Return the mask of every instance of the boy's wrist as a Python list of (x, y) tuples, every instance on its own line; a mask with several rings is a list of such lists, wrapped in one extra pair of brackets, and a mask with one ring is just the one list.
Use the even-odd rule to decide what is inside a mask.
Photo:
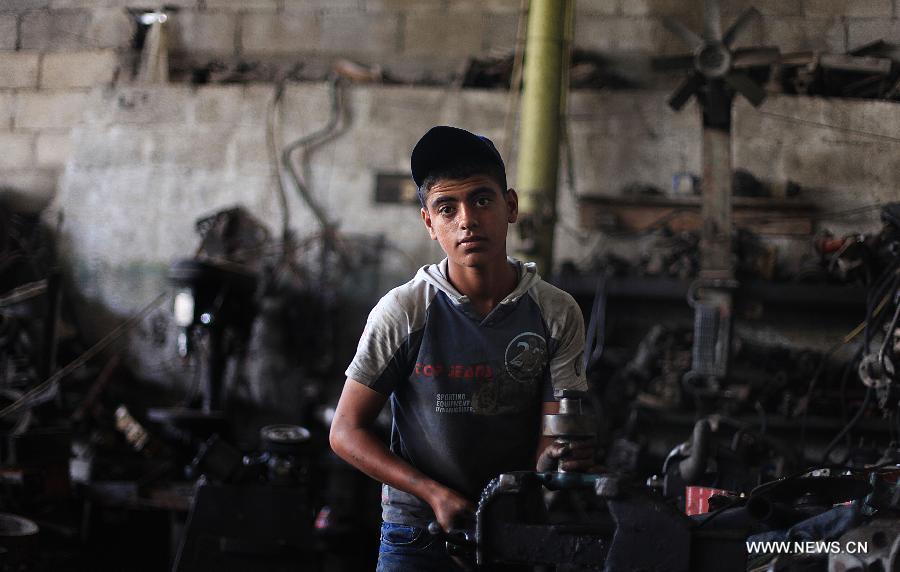
[(442, 495), (446, 494), (446, 487), (431, 479), (427, 479), (422, 484), (423, 500), (433, 507), (437, 503)]

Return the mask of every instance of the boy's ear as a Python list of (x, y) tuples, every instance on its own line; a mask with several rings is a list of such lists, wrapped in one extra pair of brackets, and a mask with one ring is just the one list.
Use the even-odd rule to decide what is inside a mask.
[(518, 197), (516, 191), (511, 188), (504, 193), (508, 214), (508, 223), (516, 223), (518, 216)]
[(436, 240), (437, 238), (432, 225), (432, 221), (427, 209), (423, 207), (419, 210), (423, 221), (427, 229), (432, 240)]

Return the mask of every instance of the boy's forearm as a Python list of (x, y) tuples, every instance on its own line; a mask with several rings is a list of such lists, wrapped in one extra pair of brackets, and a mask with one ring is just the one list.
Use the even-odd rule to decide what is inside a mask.
[(336, 454), (353, 466), (374, 479), (415, 496), (431, 504), (433, 495), (443, 486), (413, 467), (390, 451), (370, 428), (335, 429), (331, 437), (331, 444)]

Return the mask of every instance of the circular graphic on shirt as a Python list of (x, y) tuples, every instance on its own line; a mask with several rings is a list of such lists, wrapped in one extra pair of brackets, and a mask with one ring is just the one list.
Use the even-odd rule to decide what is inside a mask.
[(531, 381), (541, 374), (546, 365), (547, 345), (543, 337), (533, 332), (524, 332), (513, 338), (506, 349), (504, 358), (506, 370), (513, 379), (520, 382)]

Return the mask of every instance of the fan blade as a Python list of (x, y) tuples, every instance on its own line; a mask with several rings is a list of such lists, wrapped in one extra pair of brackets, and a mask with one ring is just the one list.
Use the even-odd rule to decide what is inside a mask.
[(735, 90), (740, 93), (755, 107), (759, 106), (766, 97), (766, 93), (764, 89), (751, 79), (743, 74), (735, 73), (729, 73), (725, 78), (726, 83)]
[(740, 48), (732, 52), (732, 67), (736, 68), (765, 67), (777, 63), (781, 57), (778, 48), (774, 47), (757, 47), (753, 48)]
[(693, 73), (686, 77), (667, 101), (668, 105), (673, 109), (677, 111), (681, 109), (698, 89), (702, 83), (701, 75)]
[(663, 24), (666, 28), (680, 39), (686, 45), (693, 50), (699, 49), (704, 43), (702, 38), (679, 22), (670, 18), (666, 17), (663, 20)]
[(719, 0), (704, 0), (704, 39), (708, 42), (717, 42), (721, 40), (721, 24), (719, 4)]
[(761, 13), (754, 7), (750, 7), (739, 16), (726, 31), (722, 40), (725, 45), (730, 47), (736, 38), (751, 22), (755, 18), (761, 17)]
[(652, 68), (656, 71), (674, 71), (693, 70), (695, 66), (695, 56), (692, 54), (685, 54), (676, 56), (656, 57), (652, 59)]

